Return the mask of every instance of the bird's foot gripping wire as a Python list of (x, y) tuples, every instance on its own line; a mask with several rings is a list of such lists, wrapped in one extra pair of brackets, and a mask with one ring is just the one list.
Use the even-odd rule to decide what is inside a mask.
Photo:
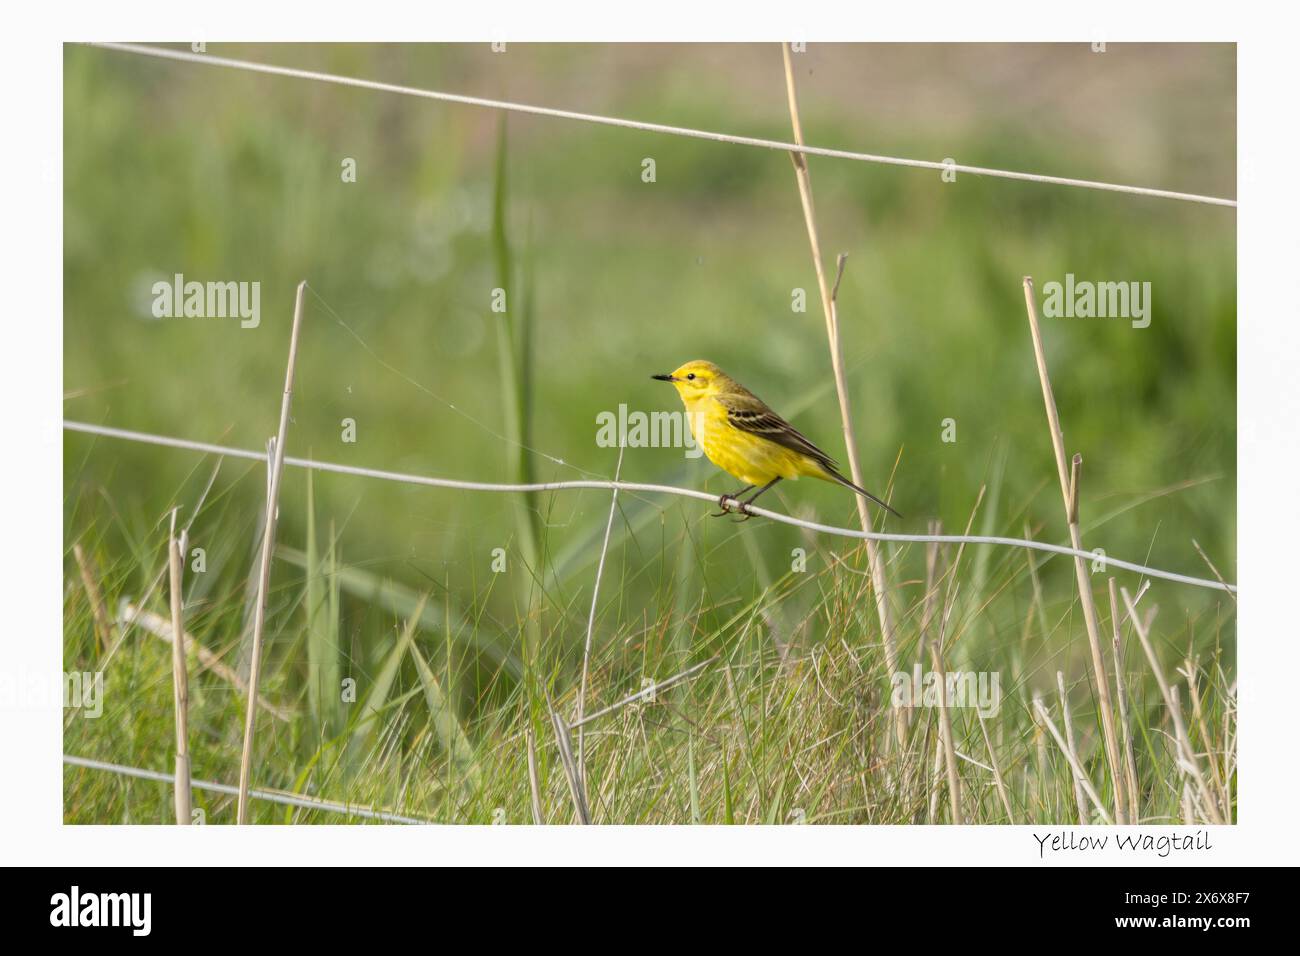
[(747, 520), (754, 515), (749, 509), (749, 502), (740, 500), (739, 496), (723, 494), (718, 500), (720, 511), (715, 513), (710, 513), (710, 516), (719, 517), (734, 513), (742, 514), (741, 520)]

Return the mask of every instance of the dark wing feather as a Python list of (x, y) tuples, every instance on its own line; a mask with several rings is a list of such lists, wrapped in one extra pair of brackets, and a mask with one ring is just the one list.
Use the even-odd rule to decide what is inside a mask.
[(898, 517), (902, 517), (898, 512), (880, 498), (862, 488), (839, 473), (837, 464), (824, 452), (751, 393), (746, 393), (716, 397), (726, 410), (729, 422), (740, 430), (761, 436), (782, 446), (812, 458), (825, 468), (831, 478), (875, 502)]
[(752, 395), (740, 396), (718, 396), (717, 400), (725, 407), (730, 424), (739, 429), (763, 437), (798, 453), (804, 454), (833, 470), (837, 467), (831, 458), (789, 423)]

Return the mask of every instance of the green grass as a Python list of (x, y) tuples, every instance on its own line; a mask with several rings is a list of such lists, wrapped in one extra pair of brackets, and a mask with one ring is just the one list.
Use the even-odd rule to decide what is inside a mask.
[[(651, 374), (700, 356), (720, 363), (834, 453), (839, 450), (834, 390), (791, 164), (783, 154), (486, 113), (73, 48), (65, 54), (65, 416), (258, 449), (275, 427), (295, 283), (310, 281), (288, 454), (449, 477), (504, 481), (612, 475), (618, 451), (594, 444), (598, 411), (676, 407)], [(1152, 281), (1153, 325), (1044, 319), (1044, 338), (1069, 452), (1084, 454), (1082, 522), (1086, 547), (1210, 578), (1190, 539), (1235, 580), (1235, 221), (1230, 211), (1056, 188), (813, 160), (822, 244), (851, 254), (838, 305), (864, 472), (908, 518), (887, 530), (964, 529), (1060, 542), (1066, 533), (1020, 291), (1021, 275)], [(531, 821), (526, 737), (536, 739), (541, 805), (549, 823), (574, 817), (546, 705), (571, 718), (609, 495), (586, 491), (522, 497), (437, 490), (286, 470), (269, 607), (263, 693), (295, 717), (259, 716), (254, 783), (450, 822)], [(905, 749), (890, 746), (889, 685), (862, 553), (851, 543), (765, 522), (710, 519), (696, 502), (620, 495), (596, 620), (588, 713), (716, 656), (694, 679), (588, 725), (586, 768), (597, 822), (924, 822), (949, 818), (942, 773), (935, 784), (936, 711), (916, 711)], [(1038, 693), (1060, 723), (1055, 672), (1065, 673), (1080, 756), (1100, 793), (1110, 792), (1074, 573), (1066, 560), (1004, 548), (970, 548), (940, 590), (947, 668), (999, 673), (1004, 704), (982, 729), (971, 710), (952, 711), (965, 819), (1007, 822), (990, 773), (986, 729), (1018, 823), (1071, 821), (1077, 815), (1069, 766), (1030, 713)], [(196, 455), (67, 433), (64, 446), (65, 670), (106, 670), (105, 715), (66, 719), (65, 752), (168, 771), (173, 749), (169, 646), (136, 628), (106, 664), (71, 553), (76, 542), (92, 557), (109, 610), (142, 596), (163, 566), (166, 512), (195, 508), (214, 465)], [(801, 74), (805, 131), (810, 142), (1206, 191), (1232, 173), (1231, 49), (1198, 46), (1143, 60), (1119, 47), (1108, 63), (1135, 73), (1131, 98), (1156, 132), (1135, 152), (1101, 150), (1090, 115), (1065, 129), (1029, 109), (964, 128), (955, 144), (918, 117), (884, 117)], [(1215, 762), (1235, 816), (1235, 604), (1222, 593), (1156, 582), (1146, 596), (1165, 673), (1177, 686), (1205, 774)], [(264, 468), (227, 459), (190, 532), (208, 570), (186, 573), (186, 626), (232, 667), (245, 668)], [(722, 80), (687, 56), (673, 77), (642, 63), (611, 89), (538, 91), (517, 98), (778, 138), (788, 135), (778, 56)], [(468, 47), (219, 50), (447, 89), (492, 90), (494, 66)], [(1183, 782), (1170, 745), (1170, 719), (1137, 641), (1126, 631), (1126, 674), (1144, 821), (1183, 820)], [(149, 281), (172, 275), (262, 281), (262, 326), (251, 331), (217, 320), (146, 320)], [(195, 777), (233, 783), (238, 774), (243, 695), (194, 664), (190, 745)], [(171, 822), (169, 787), (70, 767), (64, 772), (67, 822)], [(885, 548), (904, 662), (916, 660), (926, 588), (923, 547)], [(725, 491), (731, 480), (672, 449), (626, 449), (622, 477)], [(854, 503), (836, 489), (804, 482), (772, 492), (772, 507), (852, 526)], [(1204, 80), (1202, 122), (1176, 121), (1159, 87), (1172, 58)], [(253, 803), (255, 821), (338, 822), (335, 815)], [(535, 80), (599, 67), (600, 50), (573, 48)], [(210, 823), (233, 820), (233, 800), (196, 792)], [(852, 70), (854, 50), (812, 51), (817, 68)], [(1177, 670), (1193, 658), (1201, 718)], [(338, 181), (342, 157), (358, 158), (358, 183)], [(808, 314), (790, 312), (793, 287), (811, 291)], [(658, 183), (638, 178), (645, 155), (657, 159)], [(505, 316), (489, 309), (494, 287), (508, 290)], [(357, 443), (340, 441), (341, 419), (357, 420)], [(1037, 65), (1060, 83), (1077, 64)], [(907, 103), (909, 90), (880, 89), (879, 101)], [(1106, 618), (1105, 575), (1095, 574), (1093, 591)], [(504, 62), (541, 68), (545, 50)], [(957, 419), (957, 443), (940, 440), (945, 418)], [(793, 548), (807, 551), (807, 571), (791, 571)]]
[[(658, 519), (635, 534), (621, 509), (616, 520), (623, 537), (606, 567), (587, 712), (716, 657), (691, 680), (587, 727), (587, 772), (594, 820), (615, 823), (756, 822), (904, 823), (947, 819), (947, 799), (933, 773), (937, 710), (917, 708), (905, 751), (890, 748), (889, 688), (860, 550), (843, 547), (841, 562), (818, 553), (805, 571), (777, 572), (745, 593), (713, 598), (695, 576), (675, 566), (679, 555), (700, 568), (727, 538), (764, 536), (761, 523), (712, 522), (690, 505), (658, 509)], [(530, 821), (525, 729), (537, 738), (541, 805), (547, 822), (569, 822), (573, 816), (549, 723), (521, 672), (523, 620), (500, 621), (492, 592), (453, 608), (440, 583), (409, 592), (362, 566), (306, 557), (282, 542), (270, 606), (264, 693), (293, 710), (290, 723), (259, 716), (255, 784), (447, 822)], [(1008, 822), (987, 767), (986, 729), (1011, 799), (1012, 821), (1047, 823), (1074, 819), (1072, 781), (1066, 761), (1031, 716), (1031, 694), (1046, 699), (1059, 726), (1055, 670), (1065, 671), (1078, 747), (1095, 787), (1107, 793), (1107, 772), (1076, 598), (1066, 593), (1037, 604), (1029, 584), (1030, 566), (1024, 552), (997, 550), (982, 590), (974, 590), (968, 554), (951, 579), (935, 585), (949, 668), (1000, 672), (1003, 702), (983, 731), (973, 710), (953, 709), (965, 818), (982, 822)], [(107, 668), (104, 715), (97, 719), (70, 717), (64, 739), (69, 753), (144, 767), (162, 767), (171, 748), (170, 655), (166, 644), (134, 629)], [(1183, 685), (1183, 705), (1208, 779), (1211, 761), (1235, 805), (1235, 772), (1225, 733), (1234, 732), (1230, 693), (1235, 608), (1224, 594), (1212, 609), (1186, 620), (1162, 613), (1155, 619), (1164, 672)], [(1148, 667), (1131, 633), (1126, 636), (1126, 674), (1143, 822), (1183, 821), (1181, 786), (1169, 724)], [(556, 708), (571, 719), (588, 593), (579, 580), (562, 581), (537, 607), (542, 647), (535, 679)], [(192, 752), (195, 777), (229, 781), (238, 765), (242, 699), (226, 681), (200, 670), (191, 681)], [(125, 781), (90, 770), (67, 768), (65, 817), (68, 822), (169, 822), (172, 802), (165, 784)], [(121, 519), (104, 498), (85, 497), (72, 508), (110, 606), (139, 591), (161, 565), (163, 526), (133, 528), (145, 558), (112, 560), (104, 542)], [(247, 576), (234, 561), (224, 571), (188, 576), (187, 620), (196, 640), (231, 662), (237, 657)], [(70, 670), (98, 670), (89, 603), (72, 577), (65, 602), (65, 666)], [(898, 576), (914, 556), (908, 548), (888, 552), (900, 599), (904, 660), (914, 662), (924, 599), (924, 583)], [(252, 528), (232, 519), (229, 494), (217, 494), (197, 517), (195, 529), (217, 526), (229, 552), (248, 542)], [(332, 822), (336, 817), (256, 803), (257, 821)], [(1186, 697), (1186, 683), (1174, 671), (1194, 646), (1201, 720)], [(356, 682), (352, 702), (316, 700), (332, 672)], [(233, 813), (232, 801), (195, 794), (212, 823)], [(1020, 603), (1021, 615), (990, 628), (989, 608)], [(311, 648), (318, 635), (342, 635), (337, 658)], [(629, 607), (623, 593), (633, 584), (657, 599), (646, 607)], [(503, 631), (514, 635), (504, 656), (497, 649)], [(775, 641), (791, 644), (784, 664)]]

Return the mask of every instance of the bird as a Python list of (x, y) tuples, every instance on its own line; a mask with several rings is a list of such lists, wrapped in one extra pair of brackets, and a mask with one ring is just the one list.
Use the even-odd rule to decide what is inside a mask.
[[(809, 476), (843, 485), (901, 518), (901, 514), (884, 501), (846, 478), (832, 459), (755, 395), (709, 360), (693, 360), (668, 373), (651, 375), (653, 379), (673, 383), (685, 407), (692, 434), (712, 464), (746, 483), (738, 492), (720, 496), (718, 517), (730, 511), (729, 501), (743, 514), (750, 517), (748, 506), (781, 480)], [(750, 497), (742, 501), (740, 496), (757, 488)]]

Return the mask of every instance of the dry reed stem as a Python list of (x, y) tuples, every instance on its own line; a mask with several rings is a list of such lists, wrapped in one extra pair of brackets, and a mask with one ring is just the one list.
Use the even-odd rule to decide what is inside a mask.
[(1175, 729), (1175, 736), (1182, 758), (1180, 764), (1196, 786), (1203, 811), (1213, 824), (1222, 824), (1224, 820), (1205, 783), (1198, 759), (1191, 745), (1185, 722), (1173, 691), (1164, 674), (1149, 638), (1147, 624), (1141, 620), (1126, 588), (1121, 588), (1120, 592), (1130, 619), (1155, 677)]
[[(948, 632), (948, 627), (955, 609), (958, 586), (957, 573), (964, 551), (963, 544), (958, 546), (956, 555), (945, 571), (945, 575), (949, 580), (940, 617), (937, 637), (929, 642), (933, 670), (941, 687), (943, 702), (940, 708), (939, 721), (939, 742), (942, 746), (946, 764), (951, 810), (954, 824), (963, 822), (960, 808), (962, 791), (956, 761), (956, 753), (947, 691), (946, 672), (942, 657), (943, 646)], [(981, 486), (965, 530), (970, 530), (985, 493), (986, 486)]]
[(1184, 673), (1188, 686), (1188, 694), (1192, 704), (1194, 718), (1206, 748), (1208, 765), (1215, 784), (1215, 793), (1224, 792), (1224, 780), (1220, 777), (1218, 764), (1210, 747), (1210, 738), (1201, 700), (1197, 678), (1198, 669), (1197, 662), (1190, 657), (1185, 660), (1186, 669)]
[[(1056, 671), (1056, 679), (1059, 698), (1062, 710), (1065, 737), (1070, 751), (1077, 754), (1077, 749), (1062, 671)], [(1086, 796), (1080, 780), (1076, 777), (1074, 781), (1074, 789), (1080, 824), (1086, 825), (1088, 821), (1088, 806)]]
[[(202, 670), (209, 670), (232, 685), (242, 694), (247, 694), (247, 684), (235, 669), (224, 663), (219, 656), (198, 641), (188, 632), (183, 632), (183, 638), (187, 653), (193, 652)], [(173, 641), (172, 625), (169, 620), (153, 612), (141, 609), (130, 601), (123, 601), (117, 619), (124, 625), (128, 622), (138, 626), (144, 631), (168, 643)], [(259, 694), (258, 703), (261, 708), (280, 721), (289, 722), (295, 718), (294, 710), (277, 706)]]
[(935, 755), (930, 778), (930, 792), (928, 806), (927, 824), (934, 824), (937, 820), (940, 789), (940, 784), (944, 767), (944, 749), (941, 734), (936, 734), (935, 745)]
[[(188, 676), (184, 642), (174, 640), (172, 644), (173, 688), (176, 745), (174, 791), (174, 806), (177, 825), (189, 825), (192, 821), (192, 802), (190, 760), (188, 748)], [(169, 591), (172, 630), (173, 634), (183, 634), (183, 612), (182, 571), (187, 536), (183, 530), (180, 537), (176, 538), (176, 521), (177, 509), (172, 509), (168, 541)]]
[(545, 821), (542, 811), (536, 754), (535, 738), (531, 725), (526, 731), (527, 743), (527, 761), (530, 789), (530, 803), (533, 821), (535, 825), (543, 825)]
[(1230, 782), (1235, 771), (1236, 759), (1236, 725), (1235, 721), (1236, 711), (1236, 688), (1235, 683), (1228, 690), (1228, 699), (1224, 710), (1222, 735), (1224, 740), (1223, 751), (1223, 757), (1224, 765), (1223, 770), (1224, 788), (1222, 792), (1223, 807), (1227, 808), (1231, 806)]
[[(1119, 824), (1127, 823), (1127, 804), (1109, 687), (1101, 646), (1100, 629), (1085, 559), (1076, 555), (1074, 562), (1091, 655), (1106, 752), (1111, 774), (1116, 819)], [(1071, 543), (1076, 550), (1082, 550), (1081, 535), (1078, 518), (1079, 473), (1082, 459), (1078, 454), (1067, 467), (1062, 430), (1048, 372), (1036, 305), (1032, 278), (1027, 276), (1023, 280), (1024, 294), (1036, 361), (1068, 524)]]
[[(100, 662), (100, 668), (105, 671), (117, 651), (124, 643), (138, 615), (152, 613), (143, 610), (148, 604), (168, 573), (169, 561), (161, 566), (150, 585), (145, 591), (142, 599), (134, 605), (125, 600), (118, 606), (135, 607), (134, 613), (126, 616), (119, 615), (119, 632), (113, 644)], [(202, 508), (220, 470), (221, 459), (219, 458), (215, 465), (207, 483), (182, 532), (188, 537), (189, 530)]]
[[(916, 666), (923, 666), (928, 654), (928, 644), (937, 609), (939, 584), (938, 565), (940, 556), (939, 543), (931, 541), (926, 544), (926, 567), (925, 590), (916, 657)], [(927, 785), (924, 779), (925, 765), (922, 758), (913, 762), (917, 772), (909, 775), (910, 785), (916, 793)], [(909, 730), (915, 715), (914, 708), (903, 709), (905, 730)], [(933, 518), (928, 524), (928, 530), (933, 534), (938, 534), (942, 527), (941, 522)], [(926, 748), (922, 747), (919, 757), (923, 757)]]
[(112, 635), (112, 628), (96, 577), (90, 566), (90, 562), (80, 543), (75, 543), (73, 550), (75, 560), (86, 595), (91, 608), (95, 632), (97, 655), (107, 647)]
[(279, 423), (272, 454), (268, 454), (268, 494), (255, 616), (248, 685), (249, 689), (241, 759), (237, 815), (237, 824), (247, 824), (249, 807), (248, 793), (251, 780), (252, 759), (266, 609), (275, 531), (278, 515), (278, 503), (295, 369), (303, 313), (304, 293), (307, 285), (305, 279), (297, 286), (293, 321)]
[(1127, 700), (1127, 691), (1124, 673), (1124, 656), (1121, 641), (1120, 615), (1115, 580), (1112, 576), (1108, 581), (1108, 592), (1111, 612), (1112, 632), (1112, 646), (1115, 670), (1116, 696), (1119, 712), (1126, 779), (1126, 787), (1129, 804), (1129, 823), (1139, 823), (1139, 791)]
[(951, 716), (951, 702), (948, 698), (948, 690), (943, 655), (943, 645), (947, 628), (948, 615), (945, 613), (939, 627), (939, 632), (935, 640), (929, 642), (931, 665), (941, 691), (941, 699), (939, 707), (939, 740), (942, 747), (945, 761), (950, 802), (951, 823), (958, 825), (962, 824), (961, 801), (961, 786), (956, 760), (955, 744)]
[(1046, 735), (1043, 731), (1042, 722), (1036, 711), (1031, 711), (1031, 715), (1039, 730), (1034, 736), (1036, 765), (1037, 802), (1040, 810), (1048, 810), (1044, 797), (1044, 793), (1048, 776), (1047, 767), (1047, 758)]
[(951, 823), (959, 825), (963, 822), (961, 810), (961, 787), (956, 758), (950, 707), (951, 703), (948, 699), (946, 677), (939, 641), (931, 644), (930, 650), (936, 678), (943, 689), (941, 693), (943, 698), (939, 708), (939, 734), (943, 749), (946, 766), (948, 787), (950, 802)]
[[(852, 480), (861, 487), (868, 486), (860, 468), (839, 335), (836, 300), (828, 284), (819, 241), (813, 206), (813, 197), (807, 161), (803, 153), (791, 152), (826, 323), (827, 335), (840, 410), (847, 460)], [(888, 672), (892, 675), (898, 672), (897, 646), (883, 558), (876, 543), (864, 539)], [(795, 145), (803, 146), (804, 140), (798, 109), (790, 47), (784, 42), (782, 47), (789, 108)], [(854, 494), (862, 530), (871, 533), (872, 525), (868, 501)], [(901, 750), (906, 742), (906, 719), (901, 710), (894, 708), (895, 739)], [(837, 289), (845, 260), (842, 255), (838, 262)]]
[(1076, 779), (1083, 788), (1098, 813), (1107, 825), (1114, 823), (1111, 816), (1083, 769), (1077, 756), (1051, 720), (1040, 698), (1035, 695), (1033, 705), (1043, 724), (1050, 733), (1065, 757)]
[(996, 789), (1007, 816), (1007, 823), (1016, 824), (1015, 816), (1009, 799), (1009, 795), (1001, 771), (981, 710), (977, 707), (975, 711), (989, 757)]

